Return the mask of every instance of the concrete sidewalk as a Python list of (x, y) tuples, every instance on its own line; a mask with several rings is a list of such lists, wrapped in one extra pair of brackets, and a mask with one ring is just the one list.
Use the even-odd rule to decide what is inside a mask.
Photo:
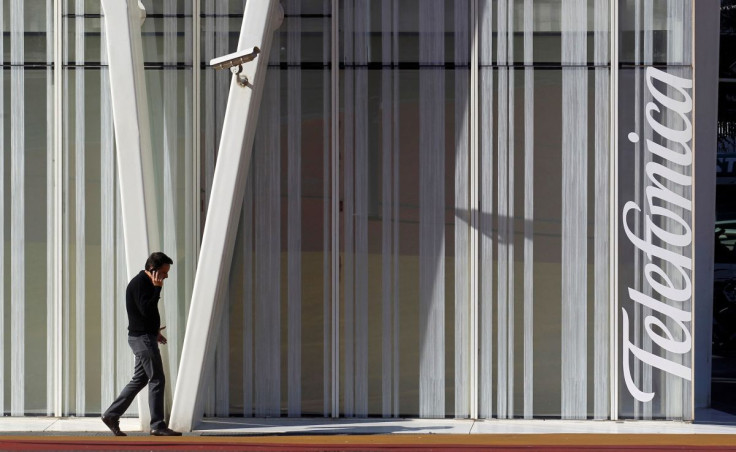
[(671, 421), (589, 421), (537, 420), (374, 419), (284, 418), (257, 419), (249, 418), (207, 418), (192, 432), (180, 437), (153, 437), (140, 431), (138, 418), (121, 419), (121, 426), (130, 436), (114, 437), (98, 417), (73, 418), (7, 417), (0, 419), (0, 450), (25, 451), (53, 450), (142, 451), (160, 450), (171, 451), (257, 451), (286, 452), (389, 451), (393, 452), (453, 450), (508, 452), (526, 450), (557, 452), (582, 450), (659, 451), (736, 452), (736, 417), (710, 410), (696, 415), (701, 422), (691, 423)]
[[(392, 419), (370, 418), (366, 419), (326, 418), (206, 418), (187, 436), (213, 436), (334, 435), (422, 434), (446, 434), (457, 435), (480, 434), (670, 434), (711, 434), (736, 435), (736, 416), (712, 410), (704, 410), (696, 413), (697, 421), (693, 423), (674, 421), (621, 421), (521, 420), (415, 419)], [(104, 436), (110, 432), (98, 416), (58, 418), (46, 417), (0, 417), (0, 434), (62, 435), (69, 434), (84, 436)], [(121, 418), (121, 429), (131, 434), (143, 435), (137, 418)]]

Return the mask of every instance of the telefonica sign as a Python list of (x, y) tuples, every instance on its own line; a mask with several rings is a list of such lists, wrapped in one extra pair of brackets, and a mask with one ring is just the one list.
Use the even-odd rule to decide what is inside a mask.
[[(622, 222), (626, 235), (636, 249), (644, 254), (643, 278), (651, 289), (650, 295), (629, 286), (627, 295), (630, 301), (650, 309), (652, 313), (644, 318), (643, 327), (650, 340), (658, 346), (661, 355), (640, 348), (631, 341), (629, 315), (626, 308), (622, 306), (622, 337), (623, 370), (626, 386), (634, 398), (641, 402), (651, 401), (656, 393), (643, 391), (634, 383), (630, 366), (632, 361), (636, 360), (688, 381), (691, 381), (691, 368), (665, 357), (666, 352), (686, 358), (692, 349), (692, 313), (689, 302), (692, 296), (692, 260), (688, 248), (692, 243), (691, 217), (692, 211), (690, 189), (692, 182), (691, 172), (692, 158), (691, 142), (693, 137), (691, 115), (693, 104), (691, 94), (692, 80), (676, 76), (650, 66), (646, 71), (646, 83), (653, 100), (645, 106), (646, 123), (651, 130), (653, 139), (646, 141), (646, 151), (652, 154), (652, 159), (645, 166), (646, 181), (645, 194), (648, 214), (644, 215), (642, 207), (633, 201), (628, 201), (622, 209)], [(675, 115), (681, 119), (669, 123), (678, 123), (678, 129), (664, 126), (661, 119), (667, 115)], [(641, 218), (643, 226), (641, 238), (631, 231), (637, 215)], [(633, 132), (629, 134), (629, 141), (638, 142), (639, 136)], [(684, 196), (667, 187), (679, 187)], [(660, 318), (671, 319), (666, 324)]]

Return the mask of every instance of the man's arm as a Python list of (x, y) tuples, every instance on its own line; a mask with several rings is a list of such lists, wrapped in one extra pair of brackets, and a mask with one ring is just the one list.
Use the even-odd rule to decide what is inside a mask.
[(150, 271), (146, 270), (145, 273), (150, 279), (154, 287), (152, 292), (141, 296), (140, 293), (143, 289), (143, 287), (138, 287), (139, 291), (139, 295), (136, 299), (139, 306), (142, 312), (146, 312), (152, 309), (156, 309), (165, 276), (157, 271)]

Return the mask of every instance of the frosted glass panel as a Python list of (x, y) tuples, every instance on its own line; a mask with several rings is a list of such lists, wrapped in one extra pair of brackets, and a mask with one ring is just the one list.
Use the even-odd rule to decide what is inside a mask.
[[(520, 0), (479, 0), (479, 17), (482, 18), (481, 29), (489, 27), (495, 32), (514, 30), (518, 32), (508, 37), (508, 41), (514, 41), (511, 45), (512, 51), (508, 58), (515, 64), (529, 64), (525, 56), (525, 42), (528, 38), (522, 33), (523, 29), (532, 34), (533, 38), (528, 47), (533, 48), (533, 64), (559, 66), (562, 60), (561, 34), (564, 19), (569, 12), (560, 0), (535, 0), (531, 2)], [(586, 9), (585, 26), (589, 32), (596, 28), (596, 11), (605, 11), (606, 18), (610, 18), (610, 2), (606, 0), (585, 0)], [(587, 43), (584, 64), (610, 64), (609, 57), (602, 61), (594, 55), (594, 35), (590, 32), (585, 39)], [(489, 44), (481, 40), (481, 57), (479, 62), (483, 65), (498, 60), (498, 48), (483, 49)], [(506, 20), (500, 25), (496, 19), (502, 13)], [(525, 27), (525, 19), (532, 21)]]
[[(205, 374), (203, 411), (208, 416), (470, 417), (476, 358), (479, 418), (608, 419), (612, 392), (618, 391), (621, 418), (691, 420), (692, 307), (691, 290), (692, 0), (338, 0), (282, 0), (286, 17), (276, 32), (243, 205), (214, 364)], [(62, 415), (94, 416), (109, 404), (132, 374), (124, 299), (126, 277), (104, 29), (98, 0), (62, 1), (62, 61), (54, 62), (53, 0), (0, 2), (0, 93), (2, 158), (0, 162), (0, 414), (52, 415), (55, 399), (62, 400)], [(206, 66), (209, 60), (236, 49), (245, 0), (144, 0), (147, 14), (142, 33), (162, 245), (176, 262), (164, 293), (168, 378), (175, 381), (196, 264), (196, 246), (211, 199), (210, 193), (231, 76)], [(618, 300), (611, 300), (611, 182), (618, 188)], [(53, 67), (61, 67), (61, 150), (54, 144)], [(611, 102), (611, 39), (617, 39), (621, 65), (618, 100)], [(618, 324), (619, 388), (611, 388), (611, 329)], [(479, 72), (476, 86), (472, 82), (473, 10), (478, 14)], [(53, 200), (58, 191), (62, 201), (61, 243), (55, 243)], [(612, 161), (611, 114), (620, 123), (618, 161)], [(61, 356), (53, 355), (55, 321), (61, 322)], [(55, 152), (61, 151), (62, 179), (54, 181)], [(62, 370), (61, 394), (56, 393), (52, 376), (57, 368)], [(332, 31), (339, 37), (338, 61), (332, 61)], [(58, 273), (64, 290), (56, 297), (51, 289)], [(472, 123), (473, 94), (478, 96), (477, 124)], [(610, 18), (612, 1), (618, 1), (619, 22)], [(332, 413), (334, 384), (338, 385), (338, 413)], [(192, 30), (197, 2), (201, 29)], [(339, 74), (339, 89), (333, 93), (332, 70)], [(54, 264), (55, 246), (61, 250), (61, 266)], [(611, 181), (612, 164), (618, 165), (618, 181)], [(612, 23), (619, 23), (620, 35), (611, 37)], [(477, 129), (478, 159), (471, 153)], [(200, 61), (193, 61), (196, 32)], [(333, 31), (333, 5), (340, 13)], [(470, 307), (477, 292), (478, 312)], [(337, 234), (339, 249), (329, 248)]]
[(680, 64), (689, 65), (692, 61), (692, 46), (691, 42), (692, 24), (692, 0), (652, 0), (648, 1), (628, 0), (619, 0), (620, 17), (619, 22), (620, 32), (619, 36), (620, 54), (620, 61), (624, 64), (638, 64), (643, 62), (650, 64)]
[(467, 261), (468, 251), (468, 216), (469, 50), (468, 39), (470, 3), (466, 1), (385, 1), (379, 2), (341, 1), (342, 76), (344, 132), (341, 148), (343, 185), (340, 218), (344, 238), (341, 301), (342, 324), (341, 384), (344, 415), (362, 417), (370, 415), (438, 417), (468, 415), (469, 314)]
[[(64, 0), (63, 4), (65, 11), (71, 14), (78, 14), (84, 11), (87, 15), (100, 14), (102, 9), (98, 0), (83, 0), (81, 3), (75, 0)], [(165, 3), (169, 3), (158, 0), (141, 0), (146, 10), (148, 15), (157, 15), (166, 14), (165, 10), (166, 8)], [(177, 11), (182, 11), (187, 7), (191, 8), (192, 0), (175, 0), (170, 3)], [(242, 8), (242, 0), (232, 0), (232, 3), (237, 4)]]
[(639, 9), (634, 2), (623, 2), (622, 20), (629, 27), (620, 35), (631, 67), (621, 71), (618, 103), (619, 133), (618, 188), (619, 206), (619, 310), (617, 314), (620, 334), (618, 338), (621, 357), (619, 398), (620, 416), (627, 418), (655, 419), (660, 418), (689, 420), (693, 417), (692, 396), (693, 311), (692, 288), (692, 148), (693, 144), (692, 87), (692, 3), (688, 0), (678, 0), (669, 2), (644, 2)]
[[(0, 51), (4, 59), (0, 77), (0, 144), (3, 150), (0, 165), (0, 225), (0, 336), (0, 413), (18, 416), (29, 414), (45, 415), (49, 406), (47, 387), (50, 371), (47, 336), (49, 297), (48, 229), (52, 221), (48, 202), (53, 184), (50, 175), (51, 156), (46, 144), (52, 133), (51, 74), (47, 64), (47, 4), (39, 2), (29, 7), (19, 0), (2, 2), (0, 6), (0, 30), (3, 36)], [(35, 68), (24, 67), (31, 61), (38, 63)]]
[(479, 413), (481, 417), (513, 418), (517, 417), (609, 418), (608, 332), (609, 287), (608, 219), (609, 156), (609, 36), (610, 4), (606, 2), (568, 1), (559, 2), (479, 1), (480, 46), (479, 103), (480, 116), (479, 145), (480, 203), (479, 236)]
[[(166, 13), (150, 14), (150, 7), (146, 9), (149, 13), (141, 29), (142, 44), (144, 63), (147, 68), (160, 67), (165, 64), (172, 65), (181, 65), (191, 53), (193, 44), (191, 40), (192, 27), (191, 4), (185, 9), (170, 11)], [(85, 52), (88, 56), (87, 61), (89, 65), (94, 66), (100, 63), (99, 57), (89, 57), (93, 55), (99, 55), (101, 50), (101, 36), (104, 25), (104, 16), (90, 15), (75, 15), (70, 13), (67, 17), (75, 19), (66, 21), (64, 31), (67, 35), (66, 39), (73, 44), (78, 29), (83, 33), (85, 42)], [(164, 27), (169, 27), (177, 32), (167, 38), (172, 44), (168, 53), (164, 47)], [(70, 60), (76, 60), (75, 48), (72, 44), (65, 49)], [(238, 41), (233, 41), (231, 46), (235, 47)], [(168, 3), (156, 0), (156, 4)]]
[[(50, 83), (46, 69), (28, 70), (18, 68), (4, 71), (1, 78), (2, 97), (6, 100), (6, 108), (14, 114), (5, 114), (0, 136), (3, 140), (2, 184), (3, 226), (3, 271), (1, 317), (5, 319), (0, 336), (5, 358), (3, 368), (4, 412), (14, 415), (47, 414), (46, 381), (48, 376), (47, 349), (47, 251), (47, 227), (51, 219), (47, 212), (48, 172), (49, 162), (46, 145), (48, 129), (46, 96)], [(29, 129), (35, 130), (33, 134), (27, 133)], [(36, 106), (29, 110), (28, 104)]]
[[(127, 316), (125, 310), (125, 288), (128, 282), (123, 244), (109, 81), (104, 33), (97, 3), (89, 11), (90, 2), (74, 1), (74, 14), (65, 15), (63, 22), (66, 37), (64, 50), (62, 143), (63, 158), (62, 201), (64, 205), (62, 240), (63, 367), (62, 410), (65, 415), (93, 415), (103, 412), (132, 376), (132, 353), (127, 343)], [(168, 381), (175, 381), (192, 283), (194, 264), (193, 231), (191, 220), (194, 201), (193, 175), (191, 46), (192, 34), (177, 15), (185, 15), (188, 11), (175, 9), (176, 1), (161, 2), (166, 17), (149, 18), (146, 22), (156, 45), (148, 45), (154, 52), (144, 52), (154, 166), (155, 190), (160, 200), (159, 223), (163, 226), (159, 241), (174, 263), (162, 297), (164, 315), (162, 319), (168, 341), (164, 355)], [(137, 415), (135, 402), (126, 415)]]
[[(655, 105), (669, 97), (681, 101), (691, 95), (692, 70), (680, 67), (664, 69), (641, 68), (623, 71), (620, 80), (627, 94), (619, 99), (621, 124), (619, 162), (619, 210), (621, 217), (619, 228), (619, 290), (621, 294), (619, 316), (621, 335), (618, 339), (623, 352), (622, 358), (620, 398), (621, 415), (625, 417), (646, 418), (692, 419), (691, 393), (692, 341), (691, 257), (692, 235), (691, 181), (692, 145), (691, 112), (681, 113), (659, 106), (664, 113), (647, 112), (647, 105)], [(648, 229), (652, 235), (642, 243)], [(675, 85), (662, 84), (664, 79)]]
[(0, 29), (5, 32), (2, 37), (4, 45), (0, 54), (3, 62), (9, 62), (11, 55), (11, 42), (15, 41), (10, 34), (11, 27), (16, 28), (22, 24), (23, 30), (22, 39), (18, 39), (18, 44), (22, 43), (24, 50), (24, 64), (44, 65), (47, 61), (47, 52), (52, 50), (52, 45), (48, 38), (53, 37), (53, 25), (48, 19), (52, 18), (53, 8), (53, 1), (47, 0), (41, 0), (30, 2), (22, 2), (18, 17), (14, 19), (10, 12), (12, 7), (16, 2), (5, 0), (2, 7), (5, 11), (0, 18)]
[[(331, 120), (330, 43), (330, 1), (310, 2), (284, 1), (286, 18), (274, 37), (253, 151), (233, 259), (228, 296), (229, 307), (223, 317), (229, 332), (217, 345), (216, 364), (209, 377), (217, 389), (205, 394), (205, 415), (258, 417), (269, 416), (322, 416), (331, 414), (331, 348), (330, 186), (332, 149), (329, 138)], [(225, 109), (230, 76), (203, 69), (203, 89), (210, 101), (202, 116), (206, 184), (210, 180), (221, 129), (221, 115)], [(206, 5), (203, 60), (229, 52), (223, 31), (217, 24), (226, 8), (222, 1)], [(239, 30), (240, 20), (230, 23), (230, 30)]]

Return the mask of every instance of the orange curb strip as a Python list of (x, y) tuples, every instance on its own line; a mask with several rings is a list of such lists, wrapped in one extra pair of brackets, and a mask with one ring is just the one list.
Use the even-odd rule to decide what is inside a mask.
[(38, 436), (0, 436), (0, 450), (93, 450), (139, 449), (176, 450), (298, 450), (303, 451), (326, 450), (408, 450), (415, 449), (428, 450), (473, 449), (513, 450), (526, 449), (555, 451), (599, 449), (612, 450), (736, 450), (736, 435), (700, 434), (669, 434), (665, 435), (647, 434), (489, 434), (455, 435), (442, 434), (420, 435), (401, 434), (397, 435), (336, 435), (208, 437), (204, 436), (187, 436), (176, 438), (166, 438), (139, 436), (120, 438), (112, 437)]

